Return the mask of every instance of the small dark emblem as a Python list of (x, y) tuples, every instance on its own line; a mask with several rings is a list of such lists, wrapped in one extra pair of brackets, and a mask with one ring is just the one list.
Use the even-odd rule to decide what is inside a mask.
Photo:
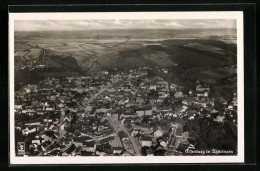
[(19, 142), (17, 143), (18, 151), (18, 155), (25, 155), (25, 143), (23, 142)]

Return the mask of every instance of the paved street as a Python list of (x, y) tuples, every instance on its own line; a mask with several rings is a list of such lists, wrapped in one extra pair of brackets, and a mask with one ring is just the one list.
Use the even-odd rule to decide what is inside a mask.
[[(135, 151), (135, 155), (141, 156), (141, 146), (139, 142), (136, 138), (132, 137), (128, 131), (118, 120), (115, 120), (111, 117), (107, 117), (110, 123), (113, 127), (117, 135), (119, 131), (123, 131), (126, 132), (133, 146)], [(106, 88), (101, 89), (86, 102), (85, 102), (84, 106), (88, 106), (89, 104), (90, 103), (98, 96), (109, 88), (114, 84), (120, 80), (121, 79), (116, 79), (110, 84), (105, 87)], [(136, 90), (134, 93), (134, 95), (136, 94), (141, 86), (141, 84)]]
[(126, 132), (135, 150), (135, 155), (140, 156), (141, 156), (141, 146), (137, 139), (131, 136), (127, 129), (117, 120), (115, 120), (111, 117), (107, 117), (110, 123), (114, 128), (114, 129), (116, 132), (117, 134), (119, 131), (123, 131)]

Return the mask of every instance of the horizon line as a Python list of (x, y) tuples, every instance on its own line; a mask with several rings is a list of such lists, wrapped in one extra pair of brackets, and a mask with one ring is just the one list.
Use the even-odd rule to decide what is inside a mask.
[(202, 30), (217, 29), (224, 29), (235, 30), (238, 28), (170, 28), (172, 29), (166, 28), (117, 28), (113, 29), (94, 29), (78, 30), (74, 29), (76, 30), (14, 30), (14, 32), (43, 32), (60, 31), (66, 31), (70, 32), (75, 31), (94, 31), (111, 30), (200, 30), (198, 29)]

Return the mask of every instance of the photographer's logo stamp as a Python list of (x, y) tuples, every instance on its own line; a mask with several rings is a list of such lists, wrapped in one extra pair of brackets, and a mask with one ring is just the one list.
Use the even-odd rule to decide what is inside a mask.
[(23, 142), (18, 142), (17, 145), (18, 151), (18, 155), (25, 155), (25, 143)]

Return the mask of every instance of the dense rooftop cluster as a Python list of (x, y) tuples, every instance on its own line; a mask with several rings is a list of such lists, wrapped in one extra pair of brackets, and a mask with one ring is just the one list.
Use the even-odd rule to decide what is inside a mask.
[[(28, 84), (15, 93), (15, 120), (16, 142), (25, 142), (26, 148), (26, 155), (51, 156), (69, 156), (122, 155), (185, 155), (185, 149), (191, 146), (202, 147), (200, 140), (202, 133), (202, 127), (197, 123), (207, 123), (206, 126), (218, 127), (222, 128), (227, 123), (232, 124), (232, 128), (236, 128), (237, 119), (237, 105), (236, 92), (231, 100), (215, 97), (211, 93), (211, 87), (205, 83), (198, 81), (194, 82), (194, 87), (185, 92), (185, 86), (177, 85), (161, 77), (152, 75), (148, 73), (149, 68), (143, 68), (133, 69), (126, 72), (121, 71), (110, 73), (107, 71), (90, 75), (77, 77), (48, 78), (36, 84)], [(216, 101), (221, 104), (216, 107)], [(166, 69), (161, 72), (168, 73)], [(213, 144), (206, 144), (209, 146)]]

